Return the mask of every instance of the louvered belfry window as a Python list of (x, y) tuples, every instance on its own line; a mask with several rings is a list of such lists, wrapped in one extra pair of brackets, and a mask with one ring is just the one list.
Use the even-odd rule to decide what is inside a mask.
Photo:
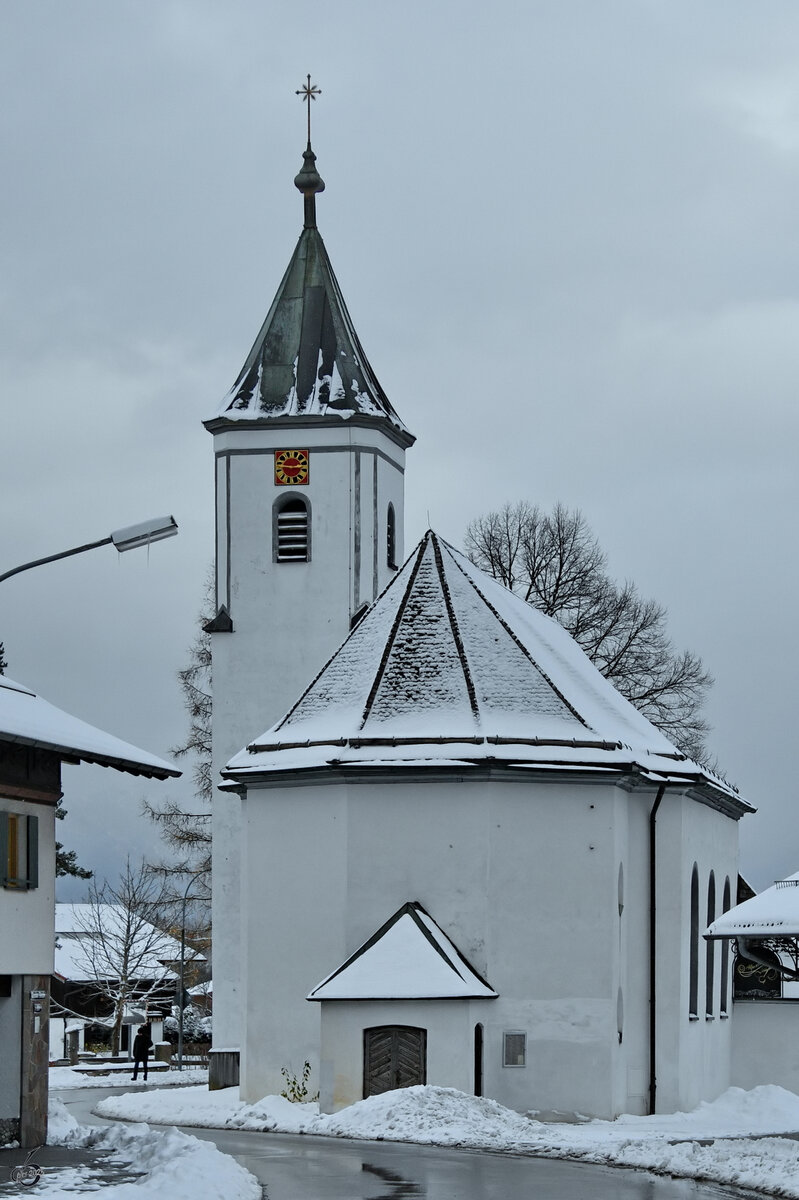
[(309, 519), (308, 508), (302, 499), (291, 499), (282, 504), (278, 511), (276, 527), (277, 546), (276, 561), (281, 562), (298, 561), (305, 562), (309, 560)]

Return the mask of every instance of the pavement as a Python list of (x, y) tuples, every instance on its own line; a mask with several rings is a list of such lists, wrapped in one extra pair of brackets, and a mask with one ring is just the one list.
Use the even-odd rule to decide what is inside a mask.
[[(92, 1190), (99, 1187), (131, 1181), (140, 1176), (127, 1165), (108, 1161), (109, 1153), (80, 1148), (44, 1145), (33, 1154), (33, 1161), (40, 1166), (47, 1175), (68, 1169), (82, 1169), (90, 1175)], [(28, 1150), (0, 1148), (0, 1196), (25, 1194), (29, 1189), (11, 1181), (10, 1174), (13, 1167), (24, 1164), (28, 1154)]]

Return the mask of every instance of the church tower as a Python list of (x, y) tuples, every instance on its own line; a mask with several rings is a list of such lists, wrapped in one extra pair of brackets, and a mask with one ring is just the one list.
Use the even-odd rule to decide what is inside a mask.
[[(316, 197), (325, 187), (316, 167), (309, 130), (303, 165), (294, 182), (304, 199), (304, 228), (265, 321), (235, 383), (214, 417), (204, 423), (214, 439), (216, 500), (215, 617), (206, 627), (212, 635), (213, 703), (213, 779), (234, 754), (287, 711), (395, 573), (403, 559), (404, 455), (414, 440), (391, 405), (363, 352), (316, 223)], [(230, 866), (240, 830), (236, 797), (217, 794), (214, 801), (214, 1043), (229, 1050), (238, 1045), (240, 958), (238, 943), (239, 882)], [(224, 1085), (235, 1067), (232, 1061), (216, 1078)]]

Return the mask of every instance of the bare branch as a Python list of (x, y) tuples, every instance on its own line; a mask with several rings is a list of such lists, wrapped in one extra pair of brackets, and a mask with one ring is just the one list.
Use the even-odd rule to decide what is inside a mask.
[(549, 514), (523, 501), (476, 518), (467, 528), (465, 544), (469, 559), (565, 627), (608, 680), (683, 751), (701, 763), (708, 764), (704, 740), (710, 728), (702, 715), (702, 707), (713, 680), (699, 657), (688, 651), (676, 652), (667, 634), (665, 609), (655, 601), (642, 598), (631, 581), (620, 585), (608, 575), (606, 556), (581, 512), (558, 503)]

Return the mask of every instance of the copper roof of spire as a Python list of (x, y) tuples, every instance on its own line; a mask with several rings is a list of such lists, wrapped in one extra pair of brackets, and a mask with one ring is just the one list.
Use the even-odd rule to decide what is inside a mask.
[(274, 419), (284, 417), (338, 417), (345, 419), (356, 415), (387, 422), (396, 439), (406, 446), (415, 440), (405, 427), (384, 392), (362, 348), (316, 223), (315, 197), (325, 186), (315, 167), (315, 157), (309, 143), (303, 156), (304, 165), (294, 182), (305, 198), (305, 225), (265, 321), (234, 384), (214, 418), (205, 425), (214, 429), (218, 421)]

